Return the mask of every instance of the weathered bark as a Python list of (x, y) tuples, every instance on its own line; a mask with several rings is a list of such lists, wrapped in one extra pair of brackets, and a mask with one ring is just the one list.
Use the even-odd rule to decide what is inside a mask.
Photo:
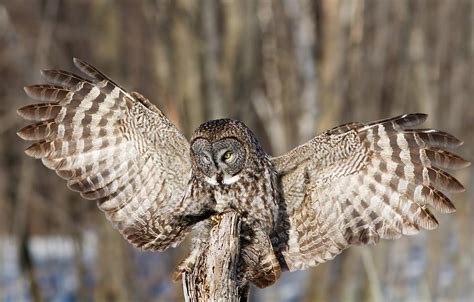
[(210, 231), (209, 241), (206, 246), (199, 250), (199, 254), (190, 272), (183, 271), (183, 291), (186, 301), (247, 301), (248, 287), (242, 286), (242, 280), (240, 280), (237, 272), (240, 246), (240, 223), (239, 216), (234, 212), (228, 212), (223, 214), (219, 217), (219, 221)]

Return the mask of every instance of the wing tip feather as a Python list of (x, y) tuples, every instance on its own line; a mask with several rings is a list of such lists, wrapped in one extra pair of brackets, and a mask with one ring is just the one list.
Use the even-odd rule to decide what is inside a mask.
[(58, 72), (59, 72), (58, 70), (50, 69), (41, 69), (40, 72), (41, 76), (47, 80), (47, 81), (55, 83), (55, 78)]
[(17, 131), (16, 134), (18, 136), (22, 139), (25, 140), (32, 140), (31, 135), (28, 134), (27, 131), (28, 130), (31, 128), (31, 125), (27, 125), (29, 126), (26, 126)]
[(33, 144), (24, 150), (25, 154), (33, 158), (39, 159), (40, 158), (41, 158), (38, 153), (36, 149), (36, 144)]
[(74, 57), (73, 60), (74, 65), (81, 71), (87, 74), (90, 74), (86, 71), (91, 70), (95, 70), (95, 68), (90, 65), (90, 64), (83, 60), (76, 57)]
[[(16, 111), (17, 115), (18, 115), (22, 118), (26, 120), (30, 120), (30, 116), (27, 111), (27, 107), (29, 107), (29, 105), (28, 105), (17, 109)], [(17, 134), (18, 136), (18, 131)]]
[(420, 124), (424, 123), (427, 119), (429, 115), (425, 113), (417, 112), (413, 113), (410, 113), (404, 114), (398, 117), (395, 117), (394, 120), (400, 120), (411, 121), (411, 123)]
[(75, 66), (80, 67), (77, 65), (84, 65), (85, 62), (82, 60), (76, 57), (73, 57), (73, 62)]
[(424, 113), (407, 113), (409, 114), (404, 114), (400, 116), (392, 118), (391, 120), (400, 126), (404, 129), (408, 127), (418, 126), (426, 121), (428, 117), (428, 114)]
[(26, 93), (28, 97), (33, 98), (35, 98), (36, 92), (35, 94), (36, 89), (34, 85), (30, 85), (28, 86), (24, 86), (23, 89), (25, 93)]

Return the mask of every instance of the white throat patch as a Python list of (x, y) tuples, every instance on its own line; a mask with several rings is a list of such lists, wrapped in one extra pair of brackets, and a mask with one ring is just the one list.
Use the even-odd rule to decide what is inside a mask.
[[(222, 182), (223, 184), (228, 185), (232, 184), (240, 180), (240, 175), (234, 175), (236, 176), (228, 177), (224, 177), (223, 181)], [(214, 186), (219, 184), (216, 179), (215, 176), (211, 177), (207, 177), (206, 175), (205, 180), (205, 181), (209, 184)]]
[(206, 182), (211, 185), (218, 185), (218, 183), (215, 177), (215, 176), (211, 178), (206, 176), (205, 179)]
[(240, 179), (240, 175), (235, 175), (229, 178), (224, 177), (223, 182), (224, 184), (228, 185), (232, 184), (236, 182)]

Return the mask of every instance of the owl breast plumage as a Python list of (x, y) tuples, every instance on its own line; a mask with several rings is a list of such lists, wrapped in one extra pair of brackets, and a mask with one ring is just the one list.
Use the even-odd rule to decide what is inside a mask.
[[(178, 245), (192, 229), (206, 225), (213, 216), (232, 210), (238, 213), (242, 221), (241, 240), (241, 269), (244, 278), (260, 287), (268, 286), (277, 280), (282, 270), (300, 270), (329, 260), (353, 244), (367, 244), (417, 233), (420, 229), (433, 229), (439, 225), (431, 210), (449, 214), (456, 209), (445, 193), (464, 191), (463, 185), (443, 169), (461, 169), (470, 164), (450, 151), (463, 143), (448, 133), (435, 130), (413, 128), (427, 119), (425, 114), (408, 114), (371, 123), (348, 123), (329, 130), (279, 157), (272, 157), (263, 150), (252, 131), (241, 122), (230, 119), (208, 121), (197, 128), (189, 141), (158, 108), (139, 93), (128, 92), (95, 68), (75, 58), (74, 62), (86, 77), (59, 70), (47, 70), (42, 72), (49, 84), (28, 86), (25, 90), (29, 96), (43, 102), (19, 108), (18, 114), (34, 123), (17, 132), (22, 139), (36, 141), (25, 152), (30, 156), (41, 159), (44, 164), (66, 180), (69, 188), (80, 193), (84, 198), (94, 200), (119, 232), (132, 244), (141, 249), (159, 251)], [(205, 227), (199, 234), (199, 240), (205, 240)]]
[[(240, 121), (229, 119), (221, 119), (207, 122), (201, 125), (194, 133), (191, 139), (191, 145), (194, 146), (195, 142), (205, 140), (211, 147), (211, 158), (207, 165), (215, 166), (215, 170), (207, 173), (201, 167), (202, 163), (195, 157), (202, 157), (202, 151), (191, 152), (192, 164), (192, 179), (196, 180), (191, 187), (191, 192), (195, 195), (194, 191), (199, 191), (198, 195), (203, 193), (215, 212), (220, 213), (230, 210), (234, 210), (240, 213), (243, 219), (251, 224), (260, 224), (268, 233), (274, 228), (278, 213), (278, 201), (277, 178), (269, 156), (262, 149), (252, 132)], [(221, 161), (218, 157), (225, 156), (226, 151), (229, 156), (242, 157), (241, 163), (235, 166), (234, 171), (225, 172), (225, 160)], [(237, 148), (242, 149), (242, 155), (232, 150), (231, 145), (234, 140)], [(240, 160), (236, 157), (235, 161)]]

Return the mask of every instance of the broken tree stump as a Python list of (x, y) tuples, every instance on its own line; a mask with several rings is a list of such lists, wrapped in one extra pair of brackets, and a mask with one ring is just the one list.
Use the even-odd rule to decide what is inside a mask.
[(199, 251), (200, 255), (197, 255), (193, 266), (190, 271), (183, 271), (182, 275), (183, 289), (185, 300), (190, 302), (203, 301), (247, 301), (248, 291), (248, 286), (242, 286), (243, 283), (238, 274), (238, 266), (240, 247), (240, 220), (237, 212), (228, 212), (218, 216), (217, 222), (210, 231), (209, 240)]

